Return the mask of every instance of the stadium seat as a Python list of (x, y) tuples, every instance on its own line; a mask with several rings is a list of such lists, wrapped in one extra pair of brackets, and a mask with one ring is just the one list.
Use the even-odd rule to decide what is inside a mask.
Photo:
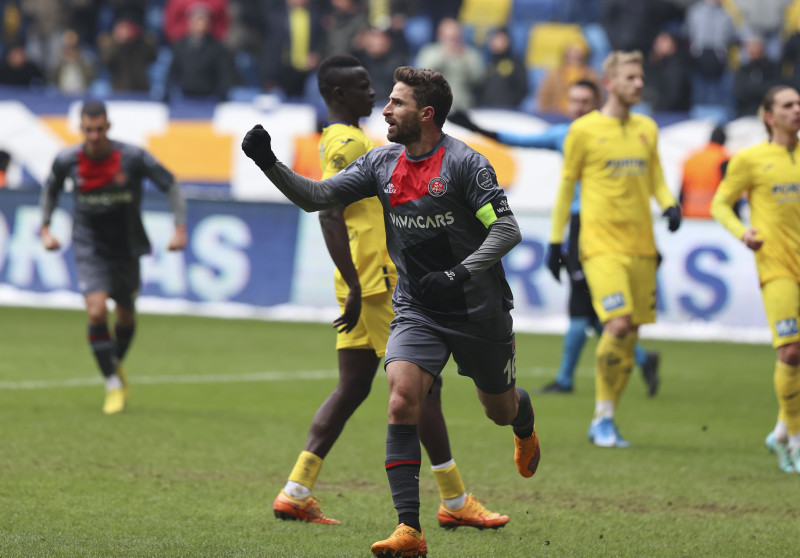
[(434, 33), (432, 21), (428, 16), (414, 16), (407, 19), (403, 27), (403, 34), (409, 46), (410, 58), (414, 59), (420, 48), (433, 40)]
[(588, 63), (598, 74), (602, 75), (602, 66), (603, 62), (612, 49), (606, 32), (602, 25), (598, 23), (593, 23), (582, 26), (582, 31), (589, 47), (589, 58)]
[(511, 12), (511, 17), (513, 21), (526, 21), (530, 23), (552, 21), (557, 20), (560, 10), (558, 0), (514, 0)]
[(506, 26), (512, 6), (512, 0), (464, 0), (459, 13), (459, 20), (464, 27), (465, 37), (470, 32), (469, 42), (477, 46), (481, 46), (485, 43), (488, 31)]
[(559, 65), (562, 61), (563, 54), (566, 47), (571, 44), (580, 43), (588, 46), (580, 26), (574, 24), (552, 23), (537, 23), (530, 31), (525, 61), (527, 67), (551, 68)]

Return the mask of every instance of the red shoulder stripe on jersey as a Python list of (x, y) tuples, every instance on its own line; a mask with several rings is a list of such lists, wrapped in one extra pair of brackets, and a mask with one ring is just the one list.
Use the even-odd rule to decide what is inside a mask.
[(87, 156), (82, 149), (78, 151), (78, 166), (77, 170), (79, 179), (79, 187), (81, 192), (85, 193), (98, 188), (112, 184), (117, 176), (121, 171), (121, 154), (118, 149), (114, 149), (109, 156), (103, 159), (93, 159)]
[(390, 195), (390, 203), (392, 207), (416, 200), (428, 194), (428, 186), (431, 180), (440, 176), (443, 158), (445, 153), (445, 147), (441, 146), (432, 156), (420, 161), (413, 161), (408, 159), (403, 151), (398, 158), (398, 162), (392, 174), (391, 181), (393, 189)]

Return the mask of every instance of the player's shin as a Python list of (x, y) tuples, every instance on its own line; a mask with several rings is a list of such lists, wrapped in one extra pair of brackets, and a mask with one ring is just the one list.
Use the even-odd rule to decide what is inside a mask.
[(620, 369), (615, 382), (614, 389), (615, 394), (614, 403), (615, 408), (618, 407), (620, 398), (626, 387), (630, 378), (635, 359), (635, 349), (638, 339), (638, 333), (629, 332), (624, 339), (624, 356), (620, 365)]
[(398, 522), (414, 528), (421, 532), (419, 516), (419, 477), (421, 461), (421, 450), (416, 425), (403, 425), (389, 424), (387, 432), (385, 465), (395, 507), (398, 514)]
[(796, 440), (800, 435), (800, 366), (794, 366), (777, 360), (774, 373), (774, 382), (775, 390), (779, 405), (781, 418), (784, 418), (790, 441), (794, 436)]
[(607, 332), (603, 332), (597, 346), (595, 357), (595, 382), (596, 392), (595, 396), (596, 402), (595, 418), (613, 418), (617, 399), (617, 389), (626, 359), (626, 338), (617, 338)]

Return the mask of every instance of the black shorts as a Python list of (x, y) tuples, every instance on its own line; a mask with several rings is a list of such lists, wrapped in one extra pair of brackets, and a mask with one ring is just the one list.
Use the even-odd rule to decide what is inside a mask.
[(578, 213), (571, 216), (568, 244), (568, 251), (566, 259), (566, 266), (570, 279), (569, 315), (574, 318), (581, 317), (587, 317), (591, 320), (596, 320), (596, 314), (593, 307), (590, 293), (579, 258), (578, 240), (580, 228), (580, 218)]
[(93, 254), (76, 255), (76, 266), (79, 290), (85, 295), (94, 292), (104, 292), (120, 306), (124, 308), (133, 308), (140, 285), (140, 259), (114, 260), (105, 259)]
[(504, 313), (496, 317), (476, 322), (467, 322), (444, 325), (423, 314), (406, 310), (397, 315), (392, 322), (385, 357), (385, 365), (395, 360), (412, 362), (437, 377), (445, 366), (451, 354), (458, 367), (458, 374), (472, 378), (478, 389), (489, 394), (501, 394), (515, 386), (515, 340), (511, 313)]

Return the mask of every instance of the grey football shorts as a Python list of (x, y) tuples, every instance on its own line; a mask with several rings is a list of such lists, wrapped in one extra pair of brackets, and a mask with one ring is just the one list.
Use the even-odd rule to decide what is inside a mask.
[(102, 291), (108, 293), (109, 298), (115, 300), (118, 305), (125, 308), (133, 308), (140, 285), (140, 263), (138, 258), (126, 260), (108, 260), (93, 254), (84, 254), (76, 257), (76, 266), (79, 290), (85, 295), (94, 292)]
[(512, 316), (506, 313), (486, 320), (444, 325), (420, 313), (404, 310), (392, 320), (389, 339), (386, 347), (385, 362), (400, 361), (412, 362), (437, 377), (445, 366), (451, 354), (458, 367), (458, 374), (472, 378), (478, 389), (489, 394), (501, 394), (514, 387), (516, 371), (515, 358), (515, 341)]

